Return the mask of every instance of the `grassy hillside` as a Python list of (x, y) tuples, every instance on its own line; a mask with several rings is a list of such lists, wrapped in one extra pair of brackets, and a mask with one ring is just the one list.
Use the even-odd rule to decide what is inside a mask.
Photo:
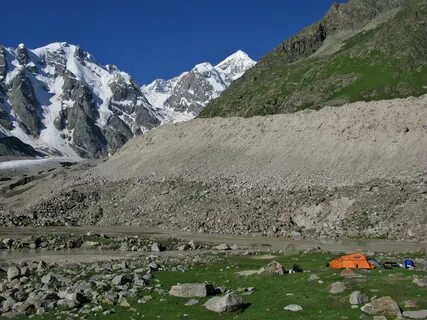
[(305, 109), (318, 109), (326, 105), (341, 105), (346, 102), (378, 100), (421, 95), (427, 92), (427, 1), (421, 0), (383, 1), (389, 6), (372, 8), (374, 1), (354, 0), (344, 5), (332, 7), (322, 20), (308, 27), (265, 56), (258, 64), (237, 81), (217, 99), (211, 102), (199, 116), (204, 117), (251, 116), (294, 112)]

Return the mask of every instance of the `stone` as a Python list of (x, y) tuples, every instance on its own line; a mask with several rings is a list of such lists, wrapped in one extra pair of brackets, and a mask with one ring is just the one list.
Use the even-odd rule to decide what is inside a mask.
[(384, 316), (375, 316), (374, 315), (373, 320), (386, 320), (388, 319)]
[(243, 308), (244, 304), (244, 302), (242, 298), (237, 295), (233, 293), (229, 293), (224, 296), (220, 297), (214, 297), (208, 300), (204, 305), (206, 309), (219, 313), (226, 312), (231, 312), (239, 310)]
[(152, 261), (151, 261), (148, 266), (150, 269), (150, 270), (154, 271), (158, 270), (159, 267), (158, 266), (156, 262)]
[(217, 246), (213, 247), (213, 249), (223, 251), (230, 250), (230, 248), (228, 244), (224, 243), (221, 244)]
[(19, 302), (15, 304), (13, 308), (16, 312), (21, 313), (28, 315), (33, 313), (35, 311), (35, 307), (34, 304), (27, 302)]
[(15, 265), (10, 265), (7, 271), (7, 277), (8, 281), (10, 281), (14, 279), (19, 278), (21, 274), (20, 269)]
[(421, 279), (419, 278), (415, 278), (412, 282), (412, 283), (418, 285), (416, 286), (423, 287), (421, 288), (427, 287), (427, 279), (425, 278)]
[(195, 299), (192, 299), (188, 300), (185, 304), (185, 306), (190, 306), (195, 305), (199, 303), (199, 301)]
[(125, 275), (116, 275), (112, 280), (112, 284), (116, 286), (121, 286), (127, 283), (132, 282), (132, 280), (129, 276)]
[(190, 283), (185, 283), (183, 284), (178, 284), (174, 286), (172, 286), (169, 292), (170, 295), (178, 297), (188, 297), (186, 298), (195, 297), (206, 297), (210, 295), (214, 295), (215, 293), (215, 289), (212, 284)]
[(164, 247), (160, 244), (156, 242), (152, 244), (151, 249), (152, 252), (159, 252), (164, 251)]
[(153, 297), (150, 295), (145, 295), (147, 296), (143, 296), (140, 300), (139, 298), (138, 303), (142, 303), (144, 304), (148, 302), (149, 301), (153, 300)]
[(98, 247), (100, 244), (100, 242), (92, 241), (86, 241), (82, 244), (82, 248), (91, 248)]
[(423, 310), (409, 311), (404, 311), (403, 314), (404, 317), (412, 319), (427, 319), (427, 309)]
[(125, 299), (123, 299), (120, 303), (119, 305), (122, 307), (125, 307), (130, 308), (131, 306), (129, 302)]
[(276, 274), (283, 275), (285, 272), (283, 265), (276, 261), (272, 261), (263, 267), (258, 270), (258, 274)]
[(335, 282), (331, 284), (330, 288), (329, 293), (334, 294), (338, 294), (344, 292), (346, 290), (346, 286), (341, 282)]
[(355, 305), (365, 304), (365, 303), (369, 302), (369, 299), (367, 295), (362, 293), (359, 291), (353, 291), (350, 295), (349, 299), (350, 303), (350, 304)]
[(315, 274), (313, 274), (307, 279), (310, 281), (316, 281), (320, 280), (320, 277)]
[(399, 307), (395, 301), (389, 296), (379, 298), (375, 299), (361, 307), (362, 312), (372, 315), (380, 315), (394, 317), (401, 317), (402, 315)]
[(284, 306), (284, 310), (293, 311), (291, 312), (296, 312), (303, 311), (303, 308), (301, 306), (294, 304), (290, 304), (292, 305), (289, 305), (285, 307)]

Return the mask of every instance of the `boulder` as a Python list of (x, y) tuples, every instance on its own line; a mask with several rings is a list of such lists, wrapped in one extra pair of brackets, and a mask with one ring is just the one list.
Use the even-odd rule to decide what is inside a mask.
[(354, 305), (358, 305), (367, 303), (369, 300), (368, 296), (367, 295), (362, 293), (359, 291), (355, 291), (351, 293), (349, 298), (350, 304)]
[(170, 295), (178, 297), (184, 297), (188, 298), (193, 297), (206, 297), (210, 295), (214, 295), (215, 294), (215, 290), (214, 286), (210, 284), (190, 283), (186, 283), (182, 284), (178, 284), (174, 286), (172, 286), (169, 292)]
[(341, 282), (335, 282), (331, 284), (330, 288), (329, 293), (334, 294), (338, 294), (344, 292), (346, 290), (346, 286)]
[(231, 312), (239, 310), (243, 308), (244, 304), (244, 302), (242, 298), (237, 295), (233, 293), (229, 293), (224, 296), (220, 297), (214, 297), (208, 300), (204, 305), (206, 309), (219, 313), (226, 312)]
[(151, 249), (152, 252), (160, 252), (165, 250), (164, 246), (163, 246), (160, 244), (156, 242), (152, 244)]
[(416, 319), (427, 319), (427, 310), (419, 310), (415, 311), (405, 311), (404, 310), (403, 315), (405, 318)]
[(304, 309), (300, 306), (295, 304), (290, 304), (292, 305), (289, 305), (285, 307), (284, 306), (284, 310), (286, 310), (294, 312), (298, 312), (303, 310)]
[(112, 284), (116, 286), (120, 286), (130, 282), (132, 282), (132, 278), (126, 275), (116, 275), (112, 280)]
[(402, 315), (399, 307), (395, 301), (390, 297), (389, 296), (385, 296), (377, 299), (373, 299), (370, 303), (365, 304), (361, 309), (364, 313), (367, 313), (371, 315), (378, 315), (394, 317), (401, 317)]
[(224, 243), (221, 244), (217, 246), (213, 247), (213, 249), (222, 251), (229, 250), (231, 249), (228, 244)]
[(12, 280), (20, 277), (21, 273), (20, 269), (15, 265), (12, 265), (8, 268), (7, 273), (7, 278), (10, 282)]
[(272, 261), (263, 267), (258, 270), (258, 274), (278, 274), (283, 275), (285, 272), (283, 265), (276, 261)]
[(427, 280), (426, 278), (422, 279), (418, 278), (415, 278), (412, 282), (412, 283), (418, 285), (416, 286), (423, 287), (421, 288), (427, 287)]

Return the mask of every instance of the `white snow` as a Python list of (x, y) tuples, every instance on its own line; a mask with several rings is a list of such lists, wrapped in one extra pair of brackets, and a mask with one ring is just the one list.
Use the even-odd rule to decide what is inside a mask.
[[(245, 71), (252, 67), (256, 62), (251, 59), (245, 52), (239, 50), (214, 66), (208, 62), (204, 62), (196, 65), (190, 72), (201, 74), (212, 88), (212, 92), (205, 92), (203, 96), (207, 95), (207, 99), (197, 102), (195, 97), (197, 94), (193, 88), (189, 88), (187, 93), (194, 96), (192, 102), (187, 99), (181, 98), (180, 103), (188, 106), (194, 103), (198, 103), (199, 105), (206, 106), (210, 100), (216, 98), (235, 80), (243, 75)], [(165, 106), (166, 100), (173, 95), (176, 89), (176, 84), (189, 73), (185, 72), (169, 80), (158, 79), (147, 85), (141, 87), (142, 91), (150, 103), (162, 114), (164, 119), (163, 123), (176, 123), (193, 119), (196, 115), (190, 112), (180, 112)]]

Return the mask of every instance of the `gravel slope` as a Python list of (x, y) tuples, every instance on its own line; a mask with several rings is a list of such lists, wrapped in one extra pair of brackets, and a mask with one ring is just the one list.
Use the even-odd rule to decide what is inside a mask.
[(0, 225), (92, 224), (105, 225), (139, 225), (179, 230), (217, 233), (322, 238), (377, 238), (427, 240), (426, 139), (427, 99), (427, 95), (421, 97), (373, 102), (358, 102), (338, 108), (325, 108), (321, 110), (246, 119), (238, 118), (198, 119), (185, 123), (157, 128), (131, 141), (113, 157), (97, 164), (83, 164), (26, 178), (17, 186), (9, 188), (16, 180), (2, 182), (6, 197), (0, 203), (4, 209), (0, 219)]
[(352, 103), (339, 108), (326, 108), (319, 111), (311, 111), (246, 119), (242, 118), (230, 118), (198, 119), (182, 124), (158, 128), (143, 136), (132, 140), (115, 156), (99, 167), (99, 175), (120, 179), (157, 172), (162, 175), (181, 175), (200, 178), (237, 176), (244, 180), (266, 183), (272, 180), (280, 180), (291, 186), (310, 184), (329, 186), (346, 185), (358, 182), (364, 182), (377, 178), (413, 179), (419, 177), (426, 163), (425, 130), (422, 125), (427, 124), (427, 95), (420, 98), (401, 99), (386, 101)]

